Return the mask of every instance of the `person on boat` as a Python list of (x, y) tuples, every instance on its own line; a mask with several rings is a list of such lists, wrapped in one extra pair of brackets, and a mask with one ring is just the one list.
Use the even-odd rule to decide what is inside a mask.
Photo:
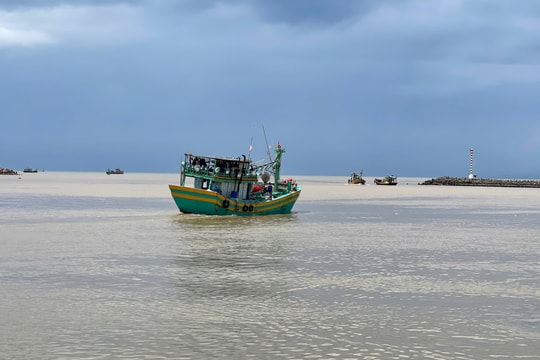
[(206, 167), (207, 165), (206, 159), (205, 158), (201, 158), (201, 167)]

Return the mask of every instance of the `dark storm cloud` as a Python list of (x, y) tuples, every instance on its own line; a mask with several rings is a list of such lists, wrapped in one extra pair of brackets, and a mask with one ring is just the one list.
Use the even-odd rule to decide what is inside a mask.
[[(281, 22), (294, 25), (307, 23), (324, 24), (329, 24), (341, 22), (353, 18), (370, 11), (381, 4), (381, 1), (373, 0), (366, 0), (362, 1), (352, 0), (343, 0), (339, 1), (333, 0), (279, 0), (275, 1), (257, 0), (252, 1), (246, 0), (244, 3), (254, 7), (263, 19), (273, 22)], [(395, 2), (393, 0), (385, 2)]]

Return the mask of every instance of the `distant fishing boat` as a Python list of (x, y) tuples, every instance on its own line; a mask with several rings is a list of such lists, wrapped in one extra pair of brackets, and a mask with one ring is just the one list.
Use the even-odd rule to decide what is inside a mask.
[(348, 184), (360, 184), (364, 185), (365, 183), (365, 179), (363, 179), (363, 171), (361, 171), (359, 175), (355, 172), (353, 172), (350, 176), (348, 180)]
[(106, 172), (107, 175), (116, 174), (124, 174), (124, 171), (118, 168), (117, 168), (113, 170), (108, 169)]
[[(275, 149), (276, 158), (258, 166), (244, 155), (240, 158), (229, 158), (195, 155), (187, 152), (181, 164), (180, 185), (168, 185), (172, 196), (177, 206), (182, 213), (188, 213), (212, 215), (233, 215), (246, 216), (280, 214), (286, 214), (290, 213), (301, 192), (301, 187), (291, 178), (280, 180), (280, 171), (282, 155), (285, 151), (279, 143)], [(188, 187), (186, 179), (193, 180), (193, 185)]]
[(27, 168), (23, 169), (23, 172), (26, 173), (37, 173), (38, 171), (37, 169)]
[(377, 178), (374, 179), (374, 183), (378, 185), (396, 185), (398, 184), (397, 179), (397, 177), (393, 175), (386, 175), (382, 180)]
[(17, 171), (7, 168), (0, 167), (0, 175), (18, 175)]

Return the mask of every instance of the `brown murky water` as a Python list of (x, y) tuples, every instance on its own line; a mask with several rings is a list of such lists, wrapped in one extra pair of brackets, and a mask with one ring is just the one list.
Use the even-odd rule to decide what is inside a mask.
[(176, 174), (128, 174), (117, 176), (93, 173), (44, 173), (0, 178), (0, 359), (103, 359), (108, 358), (161, 359), (226, 358), (297, 359), (540, 359), (540, 189), (429, 187), (415, 185), (425, 179), (401, 179), (397, 187), (366, 185), (346, 185), (346, 177), (295, 177), (304, 189), (291, 215), (253, 218), (213, 217), (179, 214), (166, 185), (178, 182)]

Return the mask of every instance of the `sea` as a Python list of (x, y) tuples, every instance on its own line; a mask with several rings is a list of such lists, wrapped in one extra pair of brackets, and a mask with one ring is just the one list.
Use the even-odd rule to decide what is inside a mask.
[(369, 176), (366, 185), (347, 185), (347, 176), (291, 176), (304, 188), (291, 214), (258, 217), (206, 216), (179, 213), (167, 185), (180, 183), (178, 174), (134, 173), (107, 175), (103, 172), (44, 172), (0, 177), (0, 359), (492, 359), (540, 359), (540, 189), (451, 187), (418, 185), (428, 178), (398, 178), (398, 186), (377, 186)]

